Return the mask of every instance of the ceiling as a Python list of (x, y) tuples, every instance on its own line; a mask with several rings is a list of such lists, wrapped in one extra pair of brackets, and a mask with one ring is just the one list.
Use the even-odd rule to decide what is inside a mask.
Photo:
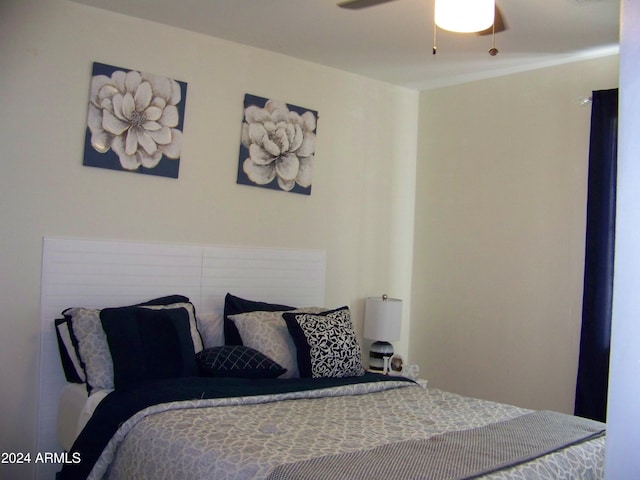
[(393, 84), (420, 90), (496, 76), (583, 59), (613, 54), (618, 51), (620, 0), (496, 0), (509, 27), (506, 31), (496, 34), (495, 41), (500, 53), (494, 58), (487, 53), (492, 46), (492, 37), (473, 34), (455, 34), (438, 29), (437, 37), (438, 55), (432, 55), (433, 37), (433, 0), (397, 0), (360, 10), (346, 10), (336, 6), (337, 0), (73, 0), (80, 3), (193, 31), (347, 71)]

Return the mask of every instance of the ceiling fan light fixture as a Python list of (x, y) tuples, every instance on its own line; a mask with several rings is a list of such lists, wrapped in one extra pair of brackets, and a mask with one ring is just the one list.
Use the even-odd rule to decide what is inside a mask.
[(435, 6), (434, 19), (437, 26), (445, 30), (462, 33), (480, 32), (487, 29), (493, 25), (495, 17), (495, 0), (435, 0)]

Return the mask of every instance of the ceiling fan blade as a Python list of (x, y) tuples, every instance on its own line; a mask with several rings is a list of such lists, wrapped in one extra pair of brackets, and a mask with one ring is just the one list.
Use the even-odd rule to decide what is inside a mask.
[(361, 9), (371, 7), (379, 4), (391, 2), (396, 0), (345, 0), (336, 4), (340, 7), (347, 9)]
[[(508, 29), (506, 22), (498, 6), (496, 4), (495, 16), (494, 21), (495, 29), (495, 33), (499, 33)], [(492, 35), (494, 30), (493, 31), (493, 26), (487, 29), (482, 31), (476, 32), (477, 35)]]

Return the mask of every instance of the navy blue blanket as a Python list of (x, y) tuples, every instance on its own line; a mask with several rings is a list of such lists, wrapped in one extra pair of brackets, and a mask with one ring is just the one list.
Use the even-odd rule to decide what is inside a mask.
[(368, 373), (360, 377), (310, 379), (306, 378), (286, 379), (281, 380), (195, 377), (187, 377), (142, 383), (132, 387), (119, 389), (110, 393), (101, 401), (89, 421), (72, 446), (69, 457), (82, 459), (79, 463), (66, 463), (58, 476), (59, 480), (73, 480), (86, 479), (106, 445), (122, 423), (138, 412), (153, 405), (177, 401), (263, 395), (303, 391), (360, 383), (396, 380), (403, 378)]

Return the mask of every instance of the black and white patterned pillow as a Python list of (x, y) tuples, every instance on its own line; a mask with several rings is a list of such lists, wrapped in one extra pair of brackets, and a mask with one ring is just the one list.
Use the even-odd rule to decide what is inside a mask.
[(353, 328), (348, 307), (342, 308), (320, 314), (298, 313), (283, 313), (283, 317), (296, 346), (299, 372), (301, 377), (339, 377), (360, 376), (365, 374), (361, 359), (361, 349)]
[(255, 379), (260, 378), (275, 378), (286, 372), (285, 368), (260, 352), (252, 348), (240, 345), (228, 345), (204, 349), (196, 355), (196, 358), (201, 376), (213, 377), (229, 377)]

